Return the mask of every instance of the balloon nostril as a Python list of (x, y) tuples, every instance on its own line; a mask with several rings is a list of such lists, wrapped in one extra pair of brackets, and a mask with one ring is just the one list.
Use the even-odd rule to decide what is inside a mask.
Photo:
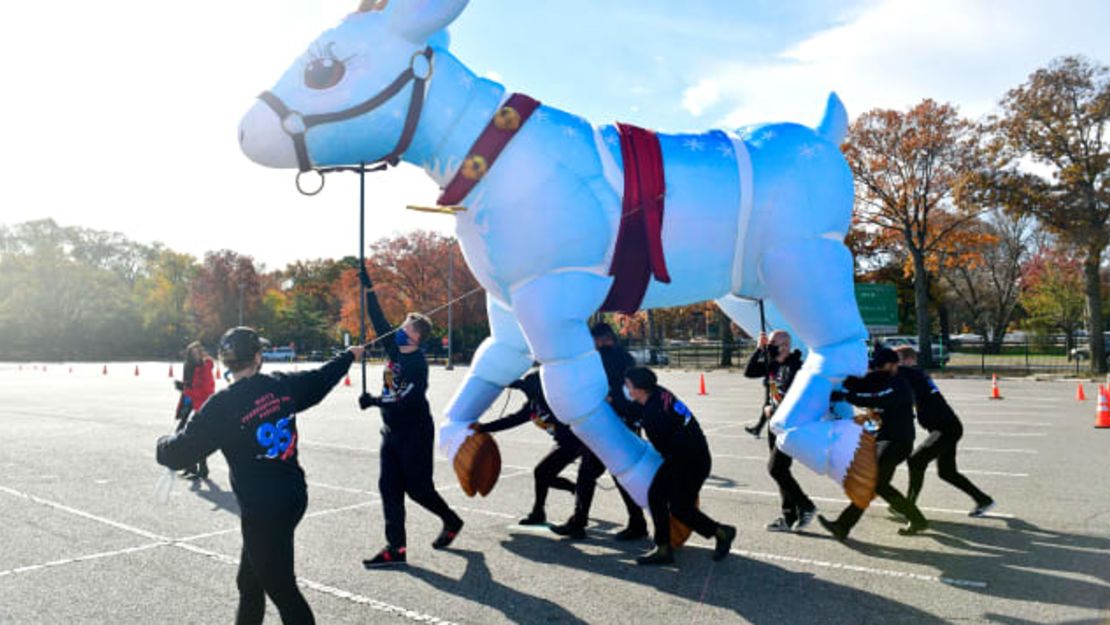
[(243, 144), (245, 135), (245, 131), (241, 128), (239, 131), (239, 141), (241, 145)]

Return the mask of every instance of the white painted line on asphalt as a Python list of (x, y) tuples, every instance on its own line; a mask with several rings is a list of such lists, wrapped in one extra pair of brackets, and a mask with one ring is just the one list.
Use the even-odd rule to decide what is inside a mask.
[(732, 549), (730, 553), (755, 559), (793, 563), (858, 573), (918, 581), (937, 583), (961, 587), (980, 588), (988, 588), (988, 583), (984, 581), (968, 580), (885, 569), (881, 569), (863, 566), (773, 554), (737, 549)]
[(1003, 449), (979, 447), (963, 446), (958, 447), (960, 451), (984, 452), (997, 453), (1008, 453), (1029, 454), (1031, 455), (1040, 453), (1036, 450), (1026, 449)]
[(1006, 425), (1018, 427), (1040, 427), (1044, 428), (1057, 427), (1060, 425), (1056, 423), (1039, 423), (1029, 422), (1007, 421), (982, 421), (974, 419), (964, 419), (964, 423), (971, 423), (975, 425)]
[(135, 553), (171, 544), (169, 541), (159, 541), (137, 546), (109, 551), (56, 560), (44, 563), (19, 567), (0, 572), (0, 577), (30, 572), (71, 564)]
[[(983, 475), (1009, 477), (1028, 477), (1027, 473), (1011, 473), (995, 471), (959, 468), (962, 473)], [(713, 459), (721, 458), (738, 459), (743, 460), (765, 462), (768, 460), (767, 456), (753, 456), (722, 454), (713, 454)]]
[[(15, 497), (23, 498), (48, 507), (94, 521), (147, 538), (154, 538), (157, 542), (149, 546), (139, 546), (146, 549), (167, 545), (207, 557), (214, 560), (231, 565), (238, 566), (238, 559), (188, 543), (176, 542), (148, 531), (67, 506), (66, 505), (2, 486), (0, 491)], [(298, 576), (297, 581), (299, 585), (338, 598), (418, 622), (447, 625), (454, 625), (449, 622), (433, 616), (386, 603), (331, 586), (303, 578)], [(131, 552), (144, 550), (136, 546)], [(71, 559), (75, 562), (81, 559)]]
[[(377, 600), (355, 593), (298, 576), (297, 581), (298, 585), (339, 599), (366, 606), (372, 609), (404, 618), (408, 620), (436, 625), (454, 625), (451, 621), (447, 621), (440, 618)], [(239, 559), (187, 543), (175, 543), (173, 546), (195, 554), (200, 555), (224, 564), (235, 566), (239, 565)]]
[(1027, 433), (1007, 432), (985, 431), (981, 431), (965, 430), (965, 434), (986, 435), (992, 436), (1013, 437), (1043, 437), (1047, 436), (1047, 433)]
[[(302, 447), (306, 447), (310, 448), (315, 447), (364, 453), (375, 455), (379, 453), (378, 449), (330, 443), (325, 443), (313, 441), (307, 441), (301, 440), (298, 444)], [(516, 465), (502, 464), (503, 467), (532, 470), (530, 468)], [(448, 462), (450, 461), (436, 453), (434, 460), (438, 462)], [(519, 442), (511, 439), (514, 442)]]
[(25, 499), (48, 507), (122, 530), (155, 541), (169, 541), (168, 537), (155, 534), (139, 528), (67, 506), (63, 504), (18, 491), (4, 486), (0, 486), (0, 491), (15, 497)]
[[(764, 491), (727, 487), (703, 486), (701, 490), (717, 491), (732, 494), (780, 498), (780, 492)], [(969, 510), (960, 510), (919, 506), (920, 511), (961, 516), (967, 516)], [(810, 496), (810, 500), (833, 503), (847, 506), (848, 499), (814, 496)], [(989, 513), (981, 518), (1014, 518), (1013, 514)], [(879, 506), (889, 509), (889, 505), (884, 502), (877, 500), (872, 503), (872, 507)]]

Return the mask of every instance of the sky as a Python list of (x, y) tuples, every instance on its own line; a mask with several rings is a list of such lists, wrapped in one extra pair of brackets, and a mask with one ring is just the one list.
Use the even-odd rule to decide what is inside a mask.
[[(293, 260), (358, 254), (357, 176), (331, 176), (322, 194), (308, 199), (295, 192), (292, 172), (257, 167), (239, 152), (237, 125), (259, 92), (270, 87), (315, 36), (357, 7), (357, 0), (195, 0), (170, 4), (148, 0), (5, 2), (0, 8), (0, 51), (8, 61), (0, 98), (0, 224), (52, 217), (61, 224), (116, 231), (143, 243), (157, 242), (200, 257), (209, 250), (234, 249), (276, 269)], [(473, 0), (451, 28), (452, 52), (474, 71), (599, 124), (623, 121), (661, 130), (728, 128), (759, 122), (789, 120), (816, 125), (828, 91), (838, 91), (852, 116), (877, 107), (905, 109), (926, 97), (953, 103), (972, 119), (989, 114), (1004, 93), (1059, 55), (1079, 54), (1110, 64), (1110, 2), (1099, 0), (686, 0), (680, 3), (657, 0)], [(421, 170), (407, 166), (368, 177), (368, 241), (422, 227), (452, 234), (453, 218), (406, 211), (405, 204), (433, 204), (438, 190)]]

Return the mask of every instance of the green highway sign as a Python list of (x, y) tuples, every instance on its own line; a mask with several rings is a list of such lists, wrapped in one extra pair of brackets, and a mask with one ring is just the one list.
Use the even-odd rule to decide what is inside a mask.
[(896, 333), (898, 329), (898, 311), (896, 287), (892, 284), (856, 283), (855, 288), (856, 299), (864, 323), (872, 334)]

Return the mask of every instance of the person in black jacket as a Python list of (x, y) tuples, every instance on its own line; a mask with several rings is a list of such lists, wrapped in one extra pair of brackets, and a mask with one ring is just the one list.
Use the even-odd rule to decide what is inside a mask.
[[(777, 330), (772, 333), (769, 340), (766, 334), (760, 332), (758, 346), (748, 363), (744, 376), (750, 378), (762, 378), (766, 393), (763, 409), (764, 419), (769, 419), (782, 401), (794, 378), (803, 364), (800, 350), (791, 350), (791, 338), (788, 332)], [(802, 489), (791, 472), (792, 458), (777, 448), (775, 434), (768, 430), (769, 451), (768, 472), (779, 487), (782, 514), (766, 526), (766, 530), (779, 532), (804, 529), (811, 523), (816, 514), (816, 506)], [(758, 428), (763, 426), (761, 420), (753, 434), (758, 435)]]
[[(636, 363), (623, 347), (618, 344), (612, 328), (606, 322), (599, 322), (591, 328), (591, 334), (602, 361), (609, 387), (608, 401), (625, 425), (639, 436), (641, 427), (639, 421), (640, 407), (623, 395), (624, 373)], [(584, 445), (576, 485), (575, 511), (568, 521), (550, 528), (557, 534), (577, 539), (584, 538), (597, 480), (605, 471), (604, 463)], [(628, 525), (614, 536), (617, 540), (626, 541), (641, 539), (647, 536), (646, 521), (642, 510), (620, 484), (614, 480), (629, 517)]]
[(927, 466), (936, 459), (939, 477), (964, 492), (974, 500), (975, 506), (968, 516), (980, 517), (994, 507), (995, 503), (991, 497), (979, 489), (958, 470), (956, 461), (957, 445), (963, 433), (961, 422), (929, 375), (917, 366), (917, 351), (911, 346), (906, 345), (895, 348), (900, 358), (899, 375), (907, 380), (913, 390), (918, 423), (930, 433), (927, 437), (911, 454), (907, 462), (909, 472), (908, 499), (916, 504), (921, 491)]
[(670, 531), (670, 517), (674, 517), (702, 536), (716, 538), (713, 561), (720, 561), (727, 556), (736, 535), (735, 527), (716, 522), (697, 508), (698, 493), (710, 473), (711, 457), (706, 439), (696, 419), (687, 406), (668, 390), (658, 385), (656, 375), (647, 367), (633, 367), (625, 373), (627, 396), (642, 407), (642, 424), (648, 439), (664, 459), (648, 491), (649, 506), (653, 521), (655, 549), (637, 559), (637, 563), (643, 565), (668, 564), (674, 562)]
[[(520, 521), (520, 525), (546, 525), (545, 505), (548, 493), (551, 488), (575, 493), (575, 483), (559, 475), (561, 471), (578, 459), (582, 454), (584, 447), (568, 427), (556, 419), (544, 397), (539, 372), (533, 370), (523, 378), (510, 384), (509, 388), (520, 390), (527, 396), (527, 402), (521, 409), (514, 413), (487, 423), (475, 423), (470, 427), (478, 432), (492, 433), (506, 430), (530, 421), (553, 437), (555, 446), (534, 468), (534, 482), (535, 496), (532, 511)], [(580, 464), (579, 473), (583, 472)]]
[[(831, 401), (845, 400), (855, 406), (873, 409), (872, 418), (879, 421), (876, 442), (878, 473), (875, 492), (889, 504), (890, 509), (908, 518), (908, 524), (897, 531), (901, 535), (914, 535), (928, 528), (928, 523), (916, 505), (890, 484), (897, 465), (906, 460), (912, 449), (915, 433), (913, 409), (914, 396), (908, 382), (897, 374), (899, 358), (895, 352), (887, 348), (878, 348), (873, 354), (867, 376), (863, 378), (848, 378), (843, 385), (847, 391), (833, 391)], [(839, 540), (845, 540), (865, 510), (850, 503), (835, 521), (830, 521), (823, 516), (819, 516), (820, 523)]]
[(367, 395), (360, 398), (361, 407), (379, 406), (382, 417), (379, 487), (385, 521), (386, 546), (372, 558), (362, 562), (366, 568), (404, 564), (407, 560), (407, 543), (404, 500), (406, 495), (441, 519), (444, 527), (432, 544), (433, 549), (444, 549), (451, 544), (463, 526), (463, 520), (451, 509), (435, 487), (433, 479), (434, 423), (426, 396), (428, 385), (428, 364), (419, 343), (431, 335), (431, 322), (420, 313), (409, 313), (401, 327), (394, 330), (386, 319), (370, 284), (366, 299), (369, 316), (378, 338), (385, 347), (388, 359), (383, 372), (383, 388), (380, 398)]
[(228, 330), (220, 340), (219, 357), (232, 376), (232, 385), (214, 395), (189, 419), (183, 431), (158, 439), (156, 450), (157, 463), (175, 470), (190, 466), (219, 449), (229, 465), (231, 486), (239, 504), (243, 542), (237, 581), (240, 596), (236, 624), (262, 623), (265, 611), (265, 596), (271, 597), (285, 624), (314, 624), (313, 613), (297, 587), (294, 569), (294, 532), (307, 507), (307, 492), (304, 473), (298, 461), (297, 415), (320, 402), (339, 382), (364, 349), (360, 346), (353, 347), (316, 370), (297, 373), (260, 374), (262, 340), (252, 328), (239, 327)]

